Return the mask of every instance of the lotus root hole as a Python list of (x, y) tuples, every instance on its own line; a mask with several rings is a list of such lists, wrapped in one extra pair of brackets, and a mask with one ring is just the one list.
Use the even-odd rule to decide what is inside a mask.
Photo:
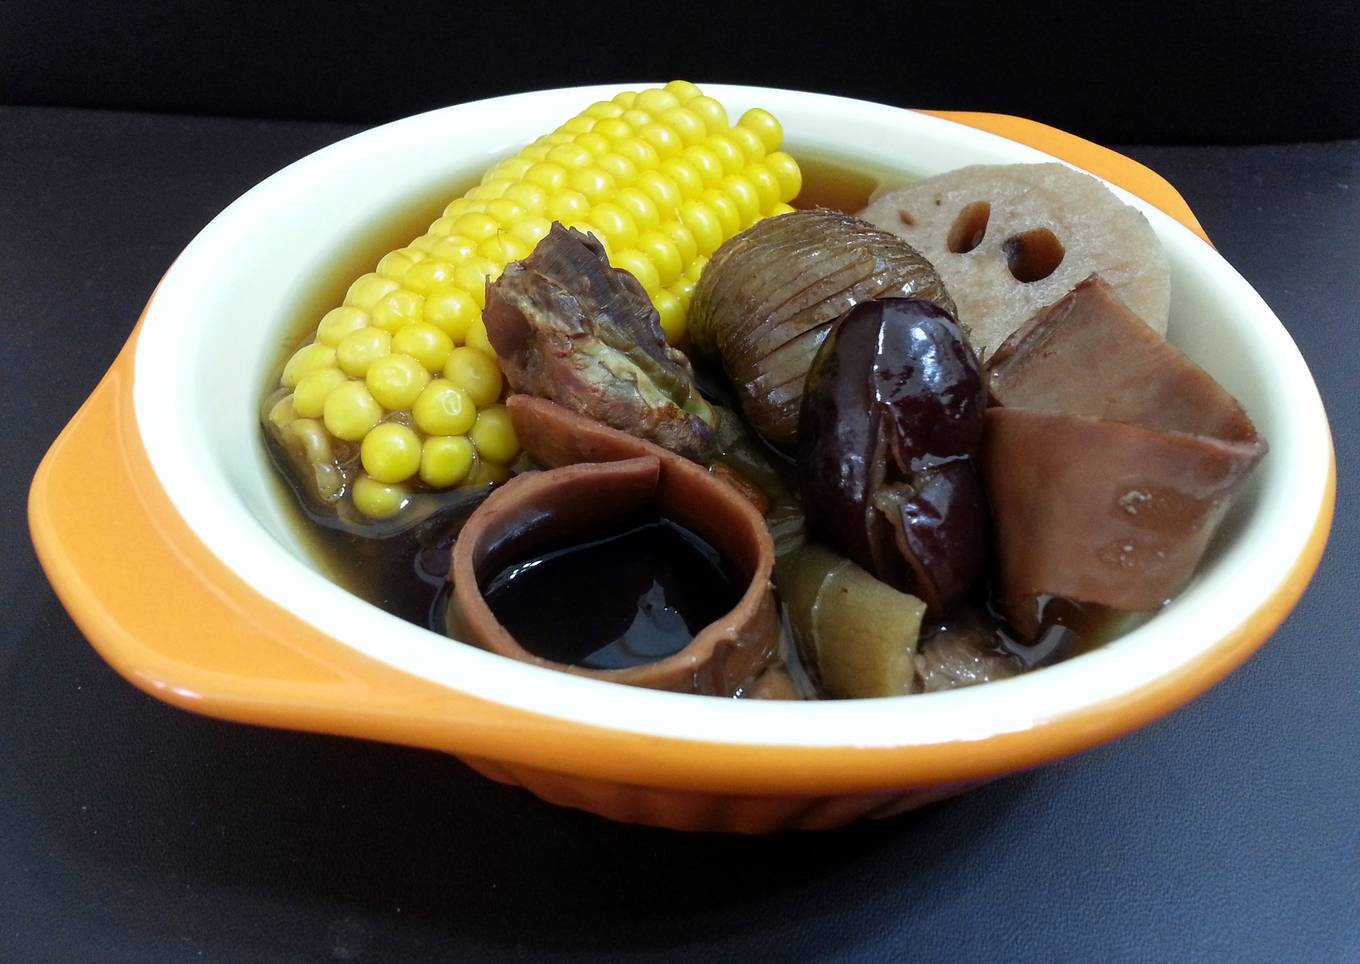
[(947, 248), (951, 253), (962, 254), (974, 250), (984, 240), (990, 217), (991, 207), (988, 201), (975, 201), (963, 207), (955, 219), (947, 238)]
[(1024, 283), (1036, 282), (1048, 277), (1059, 267), (1065, 255), (1065, 249), (1061, 241), (1047, 228), (1037, 228), (1014, 235), (1004, 242), (1003, 248), (1010, 272), (1017, 281)]

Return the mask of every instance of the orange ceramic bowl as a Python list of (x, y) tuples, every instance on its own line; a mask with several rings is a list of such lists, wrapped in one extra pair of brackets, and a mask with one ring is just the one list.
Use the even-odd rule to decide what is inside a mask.
[(735, 701), (647, 691), (556, 673), (450, 641), (371, 607), (326, 579), (287, 520), (260, 438), (256, 409), (283, 340), (303, 315), (384, 253), (374, 241), (401, 211), (426, 224), (439, 196), (615, 88), (582, 88), (521, 95), (438, 110), (348, 138), (284, 169), (245, 194), (202, 231), (166, 273), (120, 358), (51, 448), (32, 483), (29, 520), (40, 559), (62, 600), (91, 642), (118, 671), (154, 696), (193, 711), (242, 722), (346, 735), (446, 750), (494, 779), (521, 784), (545, 799), (623, 820), (694, 830), (764, 831), (824, 827), (901, 810), (1109, 741), (1175, 709), (1221, 679), (1264, 642), (1300, 596), (1322, 553), (1334, 502), (1334, 466), (1327, 421), (1309, 372), (1283, 327), (1247, 283), (1213, 251), (1181, 197), (1157, 175), (1122, 156), (1030, 121), (991, 115), (937, 115), (790, 91), (709, 86), (733, 114), (760, 104), (782, 119), (790, 153), (913, 177), (973, 163), (1062, 160), (1100, 176), (1145, 213), (1166, 248), (1173, 272), (1170, 338), (1240, 398), (1273, 447), (1189, 588), (1161, 613), (1097, 651), (1019, 678), (952, 692), (874, 700), (797, 703)]

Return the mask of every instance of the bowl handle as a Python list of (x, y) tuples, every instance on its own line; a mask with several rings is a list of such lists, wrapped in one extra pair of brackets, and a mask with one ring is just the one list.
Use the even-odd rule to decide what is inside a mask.
[(47, 452), (32, 481), (28, 506), (31, 535), (41, 564), (60, 599), (86, 637), (116, 670), (151, 695), (189, 710), (238, 721), (368, 737), (433, 748), (460, 749), (459, 723), (475, 721), (478, 727), (532, 723), (536, 730), (553, 729), (554, 720), (503, 707), (419, 679), (372, 660), (341, 644), (260, 595), (219, 561), (186, 525), (156, 477), (140, 438), (132, 404), (133, 361), (137, 339), (136, 329), (114, 364)]

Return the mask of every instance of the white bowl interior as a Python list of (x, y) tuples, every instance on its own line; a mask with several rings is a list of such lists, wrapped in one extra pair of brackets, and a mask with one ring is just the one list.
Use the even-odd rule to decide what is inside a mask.
[[(179, 512), (210, 549), (257, 590), (345, 644), (393, 666), (483, 698), (616, 729), (725, 742), (846, 746), (948, 742), (1029, 728), (1039, 721), (1120, 696), (1177, 671), (1236, 626), (1282, 581), (1310, 533), (1324, 492), (1330, 445), (1325, 416), (1308, 370), (1281, 324), (1246, 282), (1205, 243), (1163, 213), (1119, 190), (1120, 197), (1144, 211), (1168, 252), (1173, 274), (1170, 338), (1241, 400), (1272, 447), (1191, 587), (1155, 618), (1097, 651), (1028, 676), (969, 690), (882, 700), (789, 704), (706, 699), (638, 690), (534, 668), (449, 641), (370, 606), (324, 578), (292, 524), (259, 437), (258, 405), (285, 342), (316, 320), (381, 253), (421, 232), (456, 188), (476, 179), (485, 167), (593, 102), (627, 88), (609, 86), (533, 93), (446, 108), (359, 134), (302, 159), (251, 189), (208, 225), (169, 270), (145, 318), (136, 358), (136, 417), (153, 466)], [(914, 112), (822, 95), (705, 84), (735, 118), (749, 106), (764, 106), (782, 120), (790, 153), (858, 162), (870, 169), (920, 177), (968, 164), (1052, 160), (1047, 155), (992, 135)]]

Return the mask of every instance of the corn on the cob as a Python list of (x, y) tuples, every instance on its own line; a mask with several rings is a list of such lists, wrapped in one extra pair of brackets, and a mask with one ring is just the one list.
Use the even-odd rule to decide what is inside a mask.
[(363, 515), (379, 519), (400, 510), (413, 491), (501, 480), (519, 445), (501, 404), (502, 378), (481, 317), (486, 285), (510, 262), (527, 256), (555, 220), (597, 236), (614, 266), (634, 273), (651, 298), (670, 341), (683, 339), (689, 301), (707, 258), (726, 240), (761, 218), (787, 212), (802, 183), (799, 167), (779, 149), (783, 130), (770, 113), (752, 108), (731, 126), (723, 106), (683, 80), (659, 88), (627, 93), (596, 104), (485, 173), (480, 184), (449, 204), (427, 233), (382, 258), (375, 271), (355, 280), (341, 305), (323, 316), (313, 337), (286, 364), (266, 416), (277, 438), (314, 472), (315, 493), (326, 502), (348, 498)]

